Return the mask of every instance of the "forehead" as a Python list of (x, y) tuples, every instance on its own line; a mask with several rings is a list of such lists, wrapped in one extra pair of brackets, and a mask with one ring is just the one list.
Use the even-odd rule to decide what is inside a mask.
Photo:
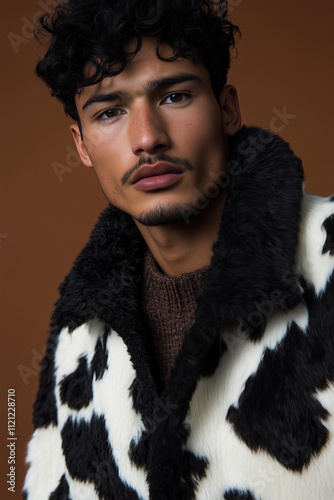
[[(159, 47), (159, 58), (157, 54), (157, 46), (158, 40), (150, 37), (143, 37), (143, 42), (141, 48), (133, 58), (128, 61), (124, 70), (116, 76), (110, 77), (105, 77), (102, 81), (97, 84), (85, 87), (81, 91), (77, 98), (78, 102), (89, 97), (94, 94), (107, 90), (123, 90), (140, 93), (152, 87), (151, 83), (159, 79), (175, 74), (187, 74), (195, 76), (202, 81), (204, 85), (211, 85), (207, 68), (200, 62), (193, 63), (190, 59), (180, 57), (172, 61), (163, 60), (173, 57), (174, 53), (171, 47), (167, 43), (162, 43)], [(88, 64), (85, 69), (85, 75), (90, 76), (94, 73), (94, 68)], [(125, 48), (129, 51), (134, 50), (136, 45), (134, 42), (130, 42)]]

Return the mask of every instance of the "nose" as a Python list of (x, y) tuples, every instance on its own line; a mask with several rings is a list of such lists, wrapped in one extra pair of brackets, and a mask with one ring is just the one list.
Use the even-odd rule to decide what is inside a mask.
[(144, 154), (154, 154), (165, 151), (170, 147), (170, 138), (167, 131), (167, 127), (158, 109), (154, 109), (154, 105), (146, 102), (144, 103), (138, 104), (132, 114), (129, 125), (129, 133), (132, 151), (136, 156), (140, 156)]

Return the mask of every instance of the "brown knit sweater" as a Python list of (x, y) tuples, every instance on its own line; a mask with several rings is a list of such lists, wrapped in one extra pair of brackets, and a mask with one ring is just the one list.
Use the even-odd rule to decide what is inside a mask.
[(144, 261), (142, 294), (141, 298), (144, 316), (154, 345), (154, 349), (157, 359), (162, 383), (165, 385), (168, 380), (170, 372), (182, 343), (185, 331), (191, 326), (195, 319), (194, 315), (196, 307), (195, 297), (202, 291), (205, 285), (205, 275), (209, 265), (193, 271), (176, 276), (169, 276), (163, 273), (147, 246)]

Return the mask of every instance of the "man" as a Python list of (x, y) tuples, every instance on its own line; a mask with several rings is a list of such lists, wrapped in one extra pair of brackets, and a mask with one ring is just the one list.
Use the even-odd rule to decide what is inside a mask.
[(238, 28), (227, 21), (226, 2), (109, 0), (86, 1), (70, 0), (42, 19), (42, 27), (52, 35), (49, 50), (36, 69), (76, 123), (70, 126), (80, 157), (86, 166), (93, 167), (109, 205), (61, 287), (45, 357), (34, 413), (35, 431), (28, 449), (29, 468), (24, 488), (26, 499), (110, 499), (309, 500), (334, 498), (334, 484), (332, 476), (334, 417), (333, 309), (334, 267), (334, 199), (302, 193), (303, 173), (301, 163), (283, 140), (266, 130), (242, 127), (236, 90), (225, 81)]

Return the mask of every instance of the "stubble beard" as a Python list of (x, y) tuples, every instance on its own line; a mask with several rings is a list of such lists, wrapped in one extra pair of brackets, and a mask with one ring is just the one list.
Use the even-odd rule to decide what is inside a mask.
[(189, 219), (189, 213), (194, 212), (194, 209), (190, 203), (183, 203), (175, 206), (171, 205), (161, 204), (150, 210), (142, 212), (138, 215), (133, 217), (136, 221), (145, 226), (156, 226), (179, 223), (181, 222), (186, 223), (187, 219), (186, 215), (187, 213)]

